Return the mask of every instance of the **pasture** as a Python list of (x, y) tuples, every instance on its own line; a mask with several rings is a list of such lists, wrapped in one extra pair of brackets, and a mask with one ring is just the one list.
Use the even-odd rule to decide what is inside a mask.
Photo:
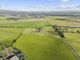
[[(75, 56), (63, 41), (63, 40), (65, 40), (60, 37), (55, 33), (53, 27), (52, 29), (52, 25), (56, 24), (59, 25), (65, 25), (65, 23), (68, 27), (69, 25), (72, 26), (80, 26), (80, 25), (79, 21), (78, 23), (74, 21), (72, 22), (68, 20), (67, 22), (67, 19), (69, 19), (68, 16), (66, 20), (66, 17), (64, 21), (62, 20), (57, 20), (60, 18), (64, 18), (62, 17), (44, 17), (46, 18), (36, 19), (38, 18), (34, 19), (28, 19), (28, 20), (26, 19), (22, 21), (20, 20), (16, 21), (10, 20), (10, 21), (5, 19), (3, 20), (4, 21), (0, 20), (0, 42), (6, 44), (10, 44), (13, 40), (14, 39), (21, 33), (19, 32), (22, 32), (22, 36), (20, 37), (14, 45), (16, 47), (21, 50), (24, 54), (25, 56), (25, 60), (77, 60), (77, 58)], [(79, 49), (80, 45), (79, 42), (80, 38), (78, 37), (80, 37), (80, 33), (64, 33), (66, 37), (66, 38), (71, 46), (75, 48), (79, 54), (80, 52), (80, 47)], [(69, 29), (69, 31), (71, 31), (80, 30), (80, 29)], [(37, 32), (38, 28), (41, 28), (41, 31), (39, 32)], [(3, 46), (2, 44), (0, 47), (1, 47), (4, 47)], [(3, 18), (5, 17), (1, 17), (1, 19)], [(1, 48), (0, 49), (1, 52)]]

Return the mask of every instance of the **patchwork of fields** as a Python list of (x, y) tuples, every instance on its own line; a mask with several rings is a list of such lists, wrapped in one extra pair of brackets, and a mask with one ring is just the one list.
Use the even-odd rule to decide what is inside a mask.
[[(10, 20), (12, 21), (6, 20), (4, 18), (3, 22), (1, 19), (0, 22), (0, 42), (5, 44), (9, 45), (13, 40), (14, 39), (22, 32), (22, 35), (17, 41), (14, 45), (16, 47), (21, 50), (24, 54), (25, 56), (25, 60), (78, 60), (76, 56), (75, 56), (70, 48), (65, 44), (63, 40), (66, 39), (69, 43), (76, 51), (80, 56), (80, 43), (79, 45), (80, 41), (79, 42), (80, 38), (80, 33), (64, 33), (66, 38), (64, 38), (64, 39), (60, 37), (55, 33), (53, 27), (52, 29), (52, 25), (56, 24), (59, 25), (64, 25), (66, 24), (68, 26), (80, 26), (80, 23), (78, 22), (78, 23), (74, 21), (73, 20), (73, 23), (71, 19), (67, 21), (65, 17), (65, 20), (64, 21), (62, 20), (58, 20), (64, 17), (45, 17), (47, 18), (37, 19), (31, 19), (27, 21), (27, 19), (22, 21), (16, 21)], [(76, 29), (72, 29), (74, 30), (68, 29), (71, 31), (80, 30), (80, 28)], [(41, 31), (39, 32), (37, 32), (38, 28), (41, 28)], [(0, 47), (3, 47), (5, 45), (1, 45)], [(76, 19), (76, 21), (78, 21), (80, 20)], [(68, 17), (67, 19), (69, 19)], [(0, 49), (1, 52), (1, 48)]]

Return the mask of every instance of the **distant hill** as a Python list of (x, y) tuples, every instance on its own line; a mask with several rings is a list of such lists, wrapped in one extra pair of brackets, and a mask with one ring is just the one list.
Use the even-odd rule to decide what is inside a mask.
[(48, 16), (80, 16), (80, 11), (17, 11), (5, 10), (0, 10), (0, 15), (4, 16), (2, 15), (13, 16), (20, 16), (18, 15), (23, 16), (43, 16), (41, 15)]

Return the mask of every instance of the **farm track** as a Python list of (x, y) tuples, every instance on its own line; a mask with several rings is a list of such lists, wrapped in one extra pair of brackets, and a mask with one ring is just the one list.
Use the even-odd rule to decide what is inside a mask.
[(16, 32), (4, 31), (5, 30), (0, 30), (0, 31), (9, 33), (20, 34)]
[[(21, 34), (17, 32), (13, 32), (2, 30), (0, 30), (0, 31), (10, 33), (19, 34)], [(21, 32), (23, 33), (24, 32), (26, 28)]]
[(21, 22), (19, 21), (15, 22), (11, 22), (1, 23), (0, 24), (13, 24)]
[(74, 54), (77, 59), (78, 60), (80, 60), (80, 56), (79, 55), (75, 48), (71, 46), (71, 45), (66, 39), (62, 39), (66, 46), (70, 49), (73, 54), (73, 56)]

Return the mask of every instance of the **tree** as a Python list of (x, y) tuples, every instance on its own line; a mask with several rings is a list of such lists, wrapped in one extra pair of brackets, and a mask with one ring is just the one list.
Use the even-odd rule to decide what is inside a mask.
[(59, 36), (63, 38), (65, 38), (64, 33), (62, 31), (58, 31)]
[(37, 32), (41, 32), (42, 28), (40, 27), (38, 27), (36, 28)]
[(59, 28), (60, 29), (58, 25), (53, 25), (54, 31), (57, 32), (58, 32)]
[(79, 29), (78, 31), (77, 29), (77, 33), (80, 33)]
[(54, 25), (53, 27), (55, 32), (57, 32), (61, 38), (65, 38), (64, 34), (60, 27), (58, 25)]

